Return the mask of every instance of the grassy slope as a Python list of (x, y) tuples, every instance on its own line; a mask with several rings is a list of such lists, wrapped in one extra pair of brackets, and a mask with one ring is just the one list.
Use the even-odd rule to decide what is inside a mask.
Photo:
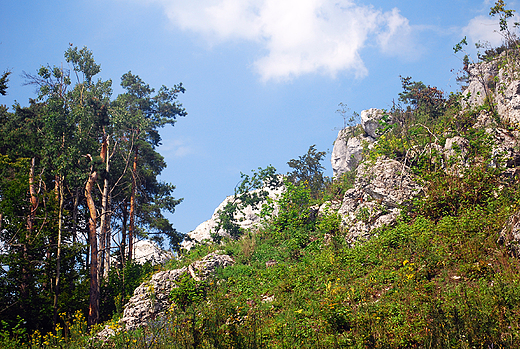
[[(389, 130), (369, 157), (385, 155), (402, 160), (407, 149), (429, 144), (432, 132), (438, 135), (441, 146), (446, 138), (459, 134), (469, 139), (471, 146), (463, 177), (448, 175), (434, 158), (415, 157), (408, 162), (427, 187), (427, 194), (402, 215), (396, 225), (382, 229), (369, 241), (348, 247), (337, 216), (332, 215), (313, 221), (309, 219), (309, 207), (315, 203), (305, 185), (290, 188), (280, 215), (266, 228), (219, 247), (234, 257), (238, 264), (221, 271), (216, 279), (204, 284), (183, 284), (177, 298), (182, 304), (171, 314), (169, 326), (147, 331), (148, 336), (155, 335), (157, 348), (211, 347), (220, 348), (318, 348), (345, 347), (368, 348), (514, 348), (520, 345), (520, 277), (518, 260), (510, 257), (507, 248), (498, 244), (498, 234), (511, 214), (520, 207), (518, 181), (503, 182), (500, 170), (486, 165), (491, 142), (484, 133), (469, 126), (481, 110), (459, 113), (460, 108), (452, 96), (452, 101), (437, 111), (436, 118), (426, 111), (417, 110), (413, 118)], [(335, 194), (338, 198), (351, 182), (347, 177), (321, 195), (321, 203)], [(187, 260), (206, 254), (217, 246), (204, 246), (190, 253)], [(273, 259), (278, 263), (268, 268), (265, 263)]]
[[(310, 206), (341, 196), (352, 183), (352, 173), (330, 185), (316, 200), (305, 185), (290, 187), (284, 199), (280, 215), (262, 230), (248, 233), (236, 241), (228, 241), (222, 246), (201, 246), (168, 267), (176, 268), (217, 249), (223, 249), (235, 258), (236, 265), (220, 271), (216, 278), (200, 284), (185, 279), (173, 296), (177, 303), (170, 315), (147, 328), (133, 333), (122, 333), (106, 343), (89, 342), (80, 335), (66, 347), (199, 348), (315, 348), (351, 347), (356, 348), (515, 348), (520, 346), (520, 277), (518, 260), (510, 256), (508, 249), (496, 241), (509, 216), (520, 209), (520, 193), (517, 179), (504, 181), (498, 169), (489, 165), (491, 144), (486, 132), (470, 127), (483, 109), (492, 112), (492, 106), (486, 105), (476, 110), (462, 112), (456, 95), (444, 100), (424, 89), (418, 96), (428, 103), (416, 104), (414, 113), (397, 109), (390, 112), (400, 123), (388, 125), (385, 135), (367, 157), (388, 156), (407, 163), (427, 188), (426, 196), (417, 199), (402, 215), (394, 226), (384, 228), (368, 241), (350, 247), (345, 241), (345, 231), (341, 229), (339, 217), (332, 215), (310, 220)], [(463, 176), (448, 175), (440, 166), (439, 158), (419, 151), (435, 140), (442, 146), (446, 139), (457, 135), (469, 140), (470, 146)], [(59, 339), (48, 337), (46, 347), (58, 346)], [(272, 267), (266, 267), (266, 261), (277, 261)]]

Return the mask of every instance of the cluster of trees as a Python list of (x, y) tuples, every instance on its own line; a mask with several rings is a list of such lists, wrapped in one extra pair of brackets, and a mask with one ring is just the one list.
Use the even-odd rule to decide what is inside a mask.
[[(164, 158), (155, 150), (161, 141), (159, 129), (166, 125), (173, 125), (177, 118), (188, 115), (177, 99), (185, 90), (181, 83), (170, 88), (162, 86), (157, 92), (130, 71), (122, 76), (121, 83), (124, 93), (112, 97), (112, 81), (95, 78), (101, 69), (95, 62), (91, 50), (70, 46), (64, 55), (68, 68), (46, 65), (35, 74), (24, 73), (27, 83), (38, 87), (38, 96), (26, 108), (16, 104), (12, 112), (0, 105), (0, 319), (11, 325), (16, 321), (24, 321), (27, 329), (50, 330), (58, 320), (58, 314), (88, 309), (88, 325), (100, 322), (100, 283), (106, 283), (110, 271), (131, 262), (134, 243), (137, 237), (148, 237), (160, 241), (166, 236), (174, 249), (183, 238), (162, 214), (166, 211), (173, 212), (180, 200), (172, 197), (174, 186), (157, 180), (166, 165)], [(8, 73), (4, 73), (1, 93), (6, 91)]]

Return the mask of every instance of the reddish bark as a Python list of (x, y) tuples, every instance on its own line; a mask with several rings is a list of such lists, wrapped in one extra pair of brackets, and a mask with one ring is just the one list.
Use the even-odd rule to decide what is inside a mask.
[(128, 261), (132, 261), (133, 249), (133, 240), (135, 236), (135, 217), (136, 197), (137, 171), (138, 147), (136, 147), (134, 155), (132, 170), (132, 186), (131, 190), (129, 219), (128, 236)]

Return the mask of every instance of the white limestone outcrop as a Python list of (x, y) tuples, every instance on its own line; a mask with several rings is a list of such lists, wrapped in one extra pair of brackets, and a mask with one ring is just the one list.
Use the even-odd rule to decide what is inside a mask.
[[(229, 201), (234, 200), (234, 196), (228, 196), (215, 210), (211, 218), (208, 220), (200, 224), (192, 231), (187, 234), (187, 238), (181, 243), (181, 247), (188, 250), (197, 244), (206, 240), (211, 241), (211, 234), (215, 233), (225, 237), (225, 232), (221, 231), (216, 231), (219, 213), (226, 206)], [(236, 214), (235, 218), (239, 226), (244, 229), (249, 229), (257, 225), (261, 224), (261, 220), (260, 213), (263, 203), (259, 203), (256, 207), (249, 206), (244, 209), (242, 213)], [(261, 189), (268, 192), (268, 196), (273, 200), (277, 200), (278, 198), (285, 189), (282, 186), (276, 189), (268, 189), (270, 188)], [(261, 191), (259, 189), (254, 191)]]

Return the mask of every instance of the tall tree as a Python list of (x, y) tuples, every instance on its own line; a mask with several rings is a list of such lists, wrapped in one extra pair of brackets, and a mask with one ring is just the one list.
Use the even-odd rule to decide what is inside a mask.
[(316, 195), (324, 186), (326, 182), (326, 179), (323, 175), (324, 168), (321, 164), (326, 153), (324, 152), (319, 152), (315, 149), (315, 145), (311, 145), (307, 153), (297, 159), (292, 159), (287, 163), (293, 170), (287, 174), (288, 180), (294, 184), (305, 183), (311, 190), (311, 195)]
[[(174, 125), (178, 117), (182, 117), (187, 115), (186, 111), (177, 100), (179, 92), (184, 94), (185, 90), (181, 83), (170, 89), (163, 85), (155, 95), (153, 89), (138, 76), (128, 72), (122, 76), (121, 86), (125, 89), (126, 93), (119, 95), (114, 103), (117, 108), (126, 112), (126, 119), (130, 121), (126, 127), (129, 146), (127, 150), (132, 153), (131, 182), (129, 199), (128, 250), (128, 260), (132, 259), (134, 240), (136, 236), (136, 220), (137, 202), (139, 198), (149, 203), (153, 203), (157, 198), (157, 203), (161, 203), (162, 207), (154, 210), (155, 219), (144, 220), (150, 225), (175, 238), (177, 235), (175, 231), (163, 218), (160, 209), (172, 210), (181, 200), (169, 199), (164, 198), (170, 195), (174, 187), (160, 184), (155, 180), (155, 186), (145, 186), (146, 180), (146, 174), (141, 170), (146, 168), (151, 171), (151, 177), (155, 179), (165, 166), (163, 159), (153, 150), (160, 145), (161, 139), (158, 129), (168, 124)], [(144, 193), (148, 190), (148, 195), (138, 195)], [(158, 190), (154, 192), (148, 189)]]

